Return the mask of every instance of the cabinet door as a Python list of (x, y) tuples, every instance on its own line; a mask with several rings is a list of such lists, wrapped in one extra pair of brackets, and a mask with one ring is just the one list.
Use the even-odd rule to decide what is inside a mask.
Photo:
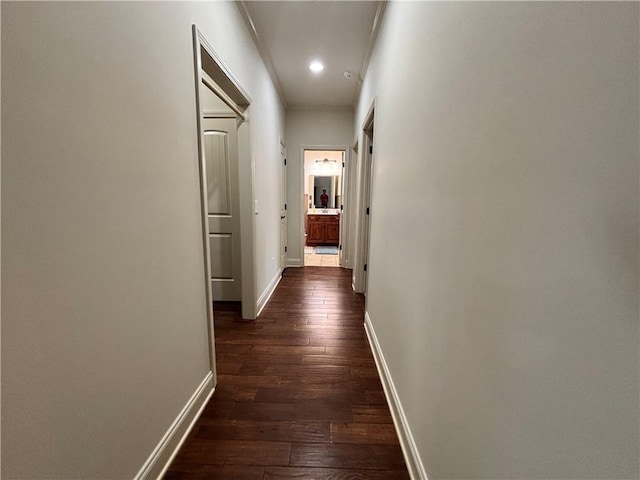
[(325, 224), (323, 223), (312, 221), (310, 220), (308, 225), (309, 229), (308, 232), (307, 243), (311, 244), (314, 243), (324, 243), (325, 239)]
[(338, 245), (339, 241), (339, 223), (330, 222), (326, 224), (326, 243), (333, 245)]

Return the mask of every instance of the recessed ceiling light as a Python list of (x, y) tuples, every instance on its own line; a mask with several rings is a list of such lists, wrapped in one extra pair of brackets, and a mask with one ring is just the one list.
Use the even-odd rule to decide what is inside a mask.
[(343, 73), (344, 77), (348, 79), (352, 77), (352, 75), (353, 75), (351, 71), (346, 71)]
[(319, 61), (314, 61), (310, 63), (309, 68), (312, 72), (317, 73), (323, 70), (324, 69), (324, 65)]

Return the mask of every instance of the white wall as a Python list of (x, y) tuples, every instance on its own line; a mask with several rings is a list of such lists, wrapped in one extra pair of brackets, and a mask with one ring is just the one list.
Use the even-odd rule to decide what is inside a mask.
[(301, 188), (301, 176), (304, 172), (304, 160), (302, 156), (301, 147), (351, 146), (353, 142), (353, 126), (354, 118), (352, 109), (313, 110), (297, 109), (288, 109), (286, 116), (287, 177), (288, 217), (288, 261), (290, 266), (302, 266), (303, 256), (302, 250), (303, 234), (302, 216), (303, 198), (304, 192)]
[(250, 125), (253, 138), (252, 147), (252, 156), (255, 167), (254, 174), (255, 198), (258, 202), (258, 212), (255, 217), (256, 279), (257, 283), (256, 298), (264, 297), (269, 287), (280, 274), (280, 240), (278, 232), (280, 231), (280, 181), (281, 176), (280, 155), (280, 138), (285, 138), (284, 111), (275, 89), (265, 70), (261, 69), (264, 73), (256, 82), (256, 88), (250, 94), (254, 97), (251, 109)]
[[(2, 3), (2, 203), (2, 385), (2, 478), (130, 478), (135, 475), (209, 371), (207, 340), (191, 24), (198, 27), (252, 98), (252, 150), (256, 176), (271, 181), (278, 167), (278, 136), (283, 134), (283, 110), (234, 3)], [(276, 231), (277, 191), (258, 186), (255, 196), (263, 207), (256, 219), (258, 288), (273, 272), (269, 259), (279, 249), (268, 241), (266, 231)]]
[(367, 110), (376, 96), (375, 147), (368, 310), (429, 480), (457, 478), (638, 478), (639, 198), (638, 3), (433, 3), (390, 2), (363, 87), (354, 124), (360, 129)]

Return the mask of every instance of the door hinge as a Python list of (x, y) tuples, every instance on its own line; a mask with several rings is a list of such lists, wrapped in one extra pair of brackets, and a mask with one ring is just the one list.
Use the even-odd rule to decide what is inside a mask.
[(344, 205), (341, 205), (340, 208), (341, 212), (344, 208)]
[(285, 212), (287, 209), (287, 205), (285, 202), (284, 207)]
[(342, 248), (342, 245), (339, 245), (339, 249), (341, 252)]
[(364, 264), (364, 271), (367, 272), (367, 264)]
[(284, 249), (285, 254), (288, 250), (286, 245), (284, 248)]
[(342, 165), (343, 169), (345, 167), (345, 163), (343, 160)]
[(373, 154), (373, 145), (370, 145), (369, 149), (369, 153), (372, 154)]
[(285, 157), (284, 162), (285, 167), (287, 164), (287, 160)]
[(366, 215), (370, 215), (370, 209), (368, 206), (366, 209)]

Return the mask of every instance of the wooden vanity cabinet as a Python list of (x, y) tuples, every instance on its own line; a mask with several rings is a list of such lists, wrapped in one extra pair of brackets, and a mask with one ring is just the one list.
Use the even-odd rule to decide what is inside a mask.
[(321, 245), (333, 245), (337, 246), (339, 243), (340, 214), (330, 215), (332, 214), (319, 215), (309, 214), (307, 217), (307, 237), (306, 244), (310, 246)]

